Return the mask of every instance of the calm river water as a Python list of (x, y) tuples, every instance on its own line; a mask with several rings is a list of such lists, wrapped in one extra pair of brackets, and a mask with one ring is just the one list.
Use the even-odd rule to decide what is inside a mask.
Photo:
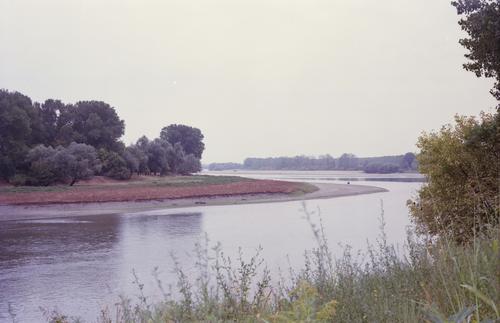
[[(101, 308), (114, 304), (121, 293), (132, 297), (139, 292), (134, 282), (133, 270), (145, 286), (145, 294), (153, 299), (161, 295), (151, 271), (158, 266), (159, 277), (165, 286), (174, 282), (172, 252), (186, 271), (192, 269), (195, 260), (193, 255), (194, 245), (207, 234), (211, 245), (220, 242), (226, 255), (235, 256), (240, 246), (245, 255), (251, 256), (260, 245), (263, 249), (262, 255), (270, 269), (276, 273), (278, 268), (287, 269), (289, 264), (299, 269), (303, 263), (303, 252), (316, 246), (311, 230), (304, 217), (301, 202), (289, 202), (227, 206), (209, 206), (107, 215), (0, 222), (0, 322), (11, 322), (14, 315), (17, 322), (43, 322), (41, 307), (50, 310), (57, 308), (61, 312), (93, 321)], [(353, 181), (357, 183), (387, 188), (389, 192), (329, 199), (306, 201), (307, 208), (312, 211), (320, 210), (325, 230), (333, 251), (339, 255), (343, 250), (339, 244), (350, 245), (355, 249), (365, 249), (368, 241), (375, 241), (379, 234), (379, 222), (382, 200), (385, 214), (386, 230), (389, 241), (401, 245), (405, 239), (405, 228), (410, 224), (405, 204), (407, 199), (413, 196), (422, 183), (387, 181), (400, 180), (399, 176), (369, 176), (359, 173), (325, 172), (253, 172), (242, 174), (250, 177), (325, 182)], [(419, 176), (406, 175), (411, 180)]]

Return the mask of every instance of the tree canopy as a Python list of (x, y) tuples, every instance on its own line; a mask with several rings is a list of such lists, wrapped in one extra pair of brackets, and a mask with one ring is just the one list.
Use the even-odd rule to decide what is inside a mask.
[(49, 99), (42, 103), (33, 102), (29, 97), (20, 93), (0, 89), (0, 177), (20, 185), (47, 185), (64, 182), (72, 185), (78, 180), (96, 175), (101, 175), (119, 179), (129, 179), (133, 173), (165, 175), (172, 174), (188, 174), (198, 172), (201, 168), (200, 159), (204, 150), (203, 135), (199, 129), (184, 125), (171, 125), (163, 128), (160, 137), (151, 141), (143, 136), (133, 145), (126, 147), (120, 140), (125, 128), (124, 120), (120, 119), (114, 107), (102, 101), (81, 101), (74, 104), (65, 104), (59, 100)]
[(92, 146), (98, 149), (103, 148), (112, 151), (120, 150), (124, 145), (118, 140), (124, 133), (125, 126), (124, 121), (119, 118), (114, 108), (105, 102), (97, 101), (82, 101), (72, 105), (67, 105), (62, 107), (57, 123), (57, 127), (60, 131), (56, 141), (61, 144), (66, 145), (72, 142), (84, 143)]
[(182, 146), (183, 149), (186, 154), (191, 154), (200, 159), (205, 147), (203, 142), (204, 136), (198, 128), (191, 127), (186, 125), (176, 124), (172, 124), (162, 129), (160, 134), (160, 138), (165, 140), (173, 146), (178, 143)]
[(468, 38), (464, 38), (459, 41), (469, 52), (464, 56), (470, 61), (464, 64), (464, 68), (475, 73), (478, 77), (482, 76), (495, 79), (495, 83), (491, 93), (497, 100), (500, 100), (500, 2), (497, 0), (460, 0), (452, 2), (453, 6), (457, 9), (457, 13), (463, 17), (459, 22), (462, 29), (468, 34)]

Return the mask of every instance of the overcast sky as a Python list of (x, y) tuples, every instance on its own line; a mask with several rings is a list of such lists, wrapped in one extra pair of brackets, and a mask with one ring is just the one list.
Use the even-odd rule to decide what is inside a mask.
[(200, 128), (205, 136), (206, 149), (203, 162), (241, 161), (246, 157), (281, 156), (353, 153), (362, 156), (397, 154), (416, 150), (415, 141), (422, 131), (435, 129), (452, 120), (454, 113), (474, 115), (495, 105), (488, 92), (492, 83), (462, 70), (464, 49), (457, 43), (462, 34), (457, 23), (456, 13), (449, 0), (225, 0), (0, 0), (0, 88), (19, 91), (39, 101), (54, 97), (68, 102), (93, 99), (107, 101), (127, 123), (124, 141), (128, 144), (142, 135), (156, 137), (163, 126), (173, 123), (182, 123)]

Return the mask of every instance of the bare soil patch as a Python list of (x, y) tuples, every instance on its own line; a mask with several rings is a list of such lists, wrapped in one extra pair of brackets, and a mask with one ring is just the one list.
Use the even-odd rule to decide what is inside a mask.
[(257, 194), (291, 194), (304, 191), (304, 184), (291, 182), (267, 180), (245, 180), (219, 184), (202, 184), (198, 183), (178, 185), (163, 185), (145, 183), (141, 185), (125, 185), (121, 182), (116, 183), (112, 180), (102, 179), (95, 179), (87, 183), (82, 183), (81, 188), (45, 191), (32, 191), (4, 192), (0, 193), (0, 204), (20, 205), (39, 204), (73, 203), (118, 202), (176, 199), (189, 198)]

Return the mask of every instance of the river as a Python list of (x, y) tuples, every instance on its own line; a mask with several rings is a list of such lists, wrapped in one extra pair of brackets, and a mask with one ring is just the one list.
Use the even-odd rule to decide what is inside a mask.
[[(193, 254), (194, 245), (208, 236), (211, 246), (220, 241), (225, 254), (235, 257), (240, 247), (246, 256), (252, 256), (260, 245), (263, 249), (261, 254), (269, 268), (275, 273), (280, 269), (286, 270), (290, 265), (296, 269), (302, 267), (304, 250), (314, 248), (315, 241), (310, 227), (304, 217), (302, 202), (293, 202), (221, 206), (204, 206), (143, 212), (0, 222), (0, 322), (11, 322), (13, 316), (19, 322), (43, 322), (41, 307), (47, 310), (57, 309), (63, 313), (93, 321), (104, 306), (112, 306), (120, 294), (131, 296), (138, 295), (138, 288), (134, 282), (133, 270), (143, 285), (145, 294), (153, 300), (161, 295), (151, 271), (158, 267), (158, 276), (165, 286), (176, 281), (172, 271), (174, 263), (172, 253), (189, 273), (195, 261)], [(366, 249), (367, 241), (375, 242), (380, 233), (380, 216), (383, 208), (388, 241), (400, 245), (404, 244), (406, 228), (410, 223), (406, 203), (421, 185), (418, 174), (384, 176), (339, 172), (231, 172), (230, 175), (327, 183), (353, 181), (361, 185), (371, 185), (386, 188), (389, 192), (307, 201), (306, 207), (313, 215), (314, 222), (318, 222), (317, 213), (320, 212), (325, 231), (333, 252), (338, 255), (346, 244), (356, 249)]]

